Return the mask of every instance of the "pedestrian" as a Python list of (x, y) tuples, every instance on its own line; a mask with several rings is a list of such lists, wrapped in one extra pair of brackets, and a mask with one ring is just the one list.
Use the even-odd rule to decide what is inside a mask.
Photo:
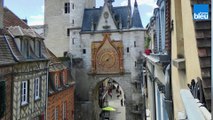
[(121, 106), (123, 106), (123, 97), (121, 100)]
[(117, 99), (119, 99), (120, 95), (117, 95)]
[(116, 89), (116, 92), (119, 93), (119, 84)]

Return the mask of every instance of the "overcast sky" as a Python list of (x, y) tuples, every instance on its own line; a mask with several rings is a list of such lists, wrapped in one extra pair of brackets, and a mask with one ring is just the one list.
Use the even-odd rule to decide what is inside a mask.
[[(14, 13), (22, 19), (27, 19), (29, 25), (42, 25), (44, 20), (44, 0), (20, 0), (16, 1), (12, 0), (3, 0), (5, 1), (4, 5), (14, 12)], [(156, 6), (155, 1), (157, 0), (137, 0), (139, 7), (139, 9), (143, 25), (145, 27), (149, 21), (149, 20), (153, 13), (153, 10)], [(112, 4), (115, 6), (127, 5), (127, 1), (129, 0), (114, 0), (116, 1)], [(103, 4), (104, 0), (96, 0), (96, 7), (103, 6)], [(131, 0), (132, 5), (134, 5), (135, 0)]]

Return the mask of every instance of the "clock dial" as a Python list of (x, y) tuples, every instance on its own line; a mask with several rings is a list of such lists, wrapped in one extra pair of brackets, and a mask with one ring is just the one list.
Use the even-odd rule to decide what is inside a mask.
[(116, 60), (115, 56), (113, 52), (106, 52), (102, 54), (99, 59), (99, 63), (102, 67), (109, 68), (113, 67), (113, 65), (114, 65)]

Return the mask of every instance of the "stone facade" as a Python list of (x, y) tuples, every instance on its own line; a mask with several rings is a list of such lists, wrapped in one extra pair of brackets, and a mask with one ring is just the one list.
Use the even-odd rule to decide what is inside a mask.
[[(59, 0), (46, 0), (45, 3), (45, 43), (50, 50), (58, 57), (60, 57), (64, 56), (64, 52), (69, 52), (70, 48), (71, 41), (70, 40), (70, 36), (75, 36), (77, 37), (72, 39), (79, 39), (79, 33), (81, 29), (82, 20), (85, 7), (86, 8), (91, 8), (95, 6), (95, 0)], [(64, 9), (65, 5), (65, 3), (70, 3), (70, 11), (69, 13), (65, 13)], [(56, 44), (59, 47), (55, 47)]]
[[(128, 6), (112, 7), (112, 0), (106, 0), (103, 6), (99, 8), (93, 8), (96, 0), (90, 0), (91, 4), (85, 3), (85, 1), (70, 1), (70, 4), (75, 3), (75, 9), (70, 8), (70, 17), (69, 22), (61, 10), (63, 7), (63, 2), (56, 1), (58, 5), (51, 3), (54, 0), (47, 0), (45, 4), (45, 14), (47, 30), (45, 30), (47, 37), (46, 43), (49, 44), (49, 49), (57, 56), (62, 56), (64, 51), (67, 51), (69, 56), (72, 58), (72, 75), (76, 81), (75, 102), (75, 120), (95, 120), (99, 119), (98, 107), (97, 103), (98, 93), (98, 87), (106, 78), (110, 78), (118, 83), (124, 91), (126, 102), (126, 120), (141, 119), (141, 113), (142, 100), (141, 89), (136, 86), (140, 86), (141, 74), (141, 69), (138, 65), (138, 61), (142, 59), (142, 54), (144, 51), (144, 38), (146, 29), (143, 29), (143, 27), (138, 9), (137, 0), (135, 3), (132, 15), (130, 1)], [(112, 67), (118, 67), (118, 58), (119, 60), (119, 68), (112, 71), (107, 70), (102, 63), (99, 64), (97, 55), (103, 56), (108, 51), (112, 51), (116, 52), (113, 56), (117, 62)], [(94, 47), (96, 43), (105, 46), (104, 39), (106, 34), (109, 34), (110, 43), (113, 47), (102, 53), (98, 54)], [(120, 48), (117, 48), (117, 43), (119, 43)], [(108, 61), (108, 57), (103, 60)], [(69, 31), (65, 30), (69, 27)], [(69, 43), (69, 48), (66, 47)], [(57, 18), (54, 21), (53, 18)], [(57, 28), (60, 31), (56, 31)], [(59, 18), (62, 19), (60, 22)], [(68, 33), (69, 37), (66, 36)]]

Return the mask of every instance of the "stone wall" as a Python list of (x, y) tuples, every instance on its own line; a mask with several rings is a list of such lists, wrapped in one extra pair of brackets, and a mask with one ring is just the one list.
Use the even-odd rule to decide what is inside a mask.
[[(139, 104), (142, 102), (141, 95), (141, 91), (137, 91), (134, 83), (141, 71), (135, 65), (137, 61), (140, 57), (144, 50), (144, 30), (138, 29), (140, 30), (129, 30), (117, 32), (111, 32), (111, 37), (110, 35), (111, 40), (119, 41), (121, 40), (124, 46), (123, 50), (124, 56), (124, 70), (125, 68), (124, 74), (120, 74), (112, 75), (113, 74), (97, 75), (91, 74), (91, 55), (92, 57), (91, 49), (91, 45), (93, 41), (103, 41), (103, 32), (91, 33), (81, 33), (81, 39), (76, 43), (76, 47), (81, 44), (80, 52), (81, 50), (80, 56), (78, 51), (72, 51), (73, 56), (77, 56), (82, 60), (81, 63), (77, 63), (73, 63), (72, 75), (76, 81), (76, 88), (75, 97), (76, 105), (75, 114), (80, 116), (75, 118), (76, 120), (80, 120), (84, 119), (84, 115), (79, 115), (79, 112), (84, 113), (84, 111), (87, 111), (87, 120), (95, 120), (98, 110), (92, 108), (96, 108), (97, 104), (95, 104), (97, 98), (96, 94), (97, 90), (96, 89), (100, 82), (109, 77), (119, 83), (123, 90), (126, 97), (126, 119), (129, 120), (140, 119), (140, 115), (136, 114), (133, 114), (132, 110), (134, 106)], [(86, 49), (86, 53), (84, 54), (82, 49)], [(127, 48), (129, 48), (129, 52), (127, 52)], [(78, 66), (77, 64), (82, 64)]]

